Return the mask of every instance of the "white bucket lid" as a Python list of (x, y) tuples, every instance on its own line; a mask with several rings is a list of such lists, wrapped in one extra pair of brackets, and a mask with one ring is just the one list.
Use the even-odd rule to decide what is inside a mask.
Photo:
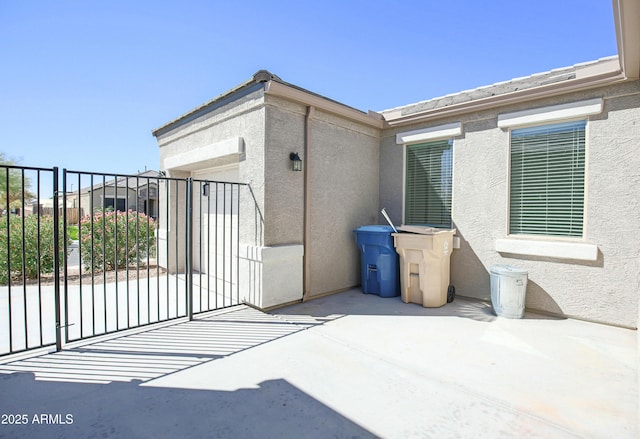
[(490, 270), (492, 274), (505, 275), (518, 276), (527, 275), (528, 271), (524, 269), (517, 267), (509, 265), (503, 264), (498, 264), (492, 266)]

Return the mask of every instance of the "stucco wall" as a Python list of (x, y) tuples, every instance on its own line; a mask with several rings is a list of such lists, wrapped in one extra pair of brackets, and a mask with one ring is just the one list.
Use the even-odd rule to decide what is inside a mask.
[(303, 244), (304, 190), (304, 172), (294, 172), (291, 168), (290, 153), (298, 153), (303, 161), (303, 168), (307, 167), (304, 155), (305, 129), (305, 121), (306, 107), (272, 96), (266, 96), (267, 109), (265, 127), (266, 146), (265, 157), (265, 239), (265, 245)]
[[(385, 206), (395, 222), (402, 222), (403, 166), (404, 147), (395, 143), (395, 133), (455, 122), (463, 122), (463, 134), (454, 139), (454, 172), (452, 217), (462, 244), (452, 253), (451, 278), (458, 295), (490, 299), (489, 268), (495, 263), (509, 263), (529, 270), (527, 308), (631, 327), (637, 327), (640, 282), (640, 208), (638, 189), (640, 182), (640, 83), (636, 81), (600, 89), (443, 119), (427, 124), (417, 124), (384, 131), (381, 145), (380, 206)], [(588, 118), (587, 136), (586, 241), (598, 245), (597, 261), (581, 261), (497, 253), (495, 240), (507, 237), (509, 131), (497, 127), (497, 114), (600, 97), (604, 98), (603, 113)]]
[(312, 259), (309, 294), (314, 295), (349, 288), (360, 284), (360, 256), (355, 241), (353, 230), (361, 225), (378, 224), (379, 144), (378, 130), (345, 121), (321, 112), (317, 112), (312, 122), (311, 141), (311, 160), (309, 164), (313, 179), (309, 191), (312, 202), (310, 207), (311, 225), (310, 240), (307, 251)]
[[(244, 142), (244, 156), (235, 158), (239, 167), (239, 182), (251, 184), (252, 197), (242, 195), (243, 202), (257, 202), (258, 210), (252, 214), (242, 211), (240, 246), (241, 283), (248, 285), (248, 299), (259, 306), (271, 306), (300, 298), (302, 294), (302, 256), (301, 245), (305, 240), (305, 173), (309, 175), (308, 193), (309, 207), (308, 211), (310, 239), (305, 243), (304, 254), (309, 260), (308, 286), (309, 296), (343, 290), (359, 284), (359, 256), (352, 231), (360, 225), (377, 223), (379, 168), (379, 130), (318, 110), (313, 111), (309, 126), (309, 155), (305, 156), (307, 106), (258, 91), (221, 107), (158, 138), (162, 169), (168, 169), (169, 175), (182, 177), (204, 169), (213, 172), (217, 166), (227, 165), (233, 157), (209, 158), (203, 147), (210, 145), (214, 157), (216, 145), (229, 139), (241, 137)], [(291, 152), (298, 152), (303, 161), (303, 172), (292, 172), (289, 157)], [(187, 162), (190, 154), (199, 159)], [(186, 164), (176, 165), (186, 156)], [(259, 229), (255, 223), (257, 215), (260, 219)], [(243, 281), (243, 273), (250, 273)], [(276, 286), (272, 279), (279, 279)]]
[[(379, 130), (318, 110), (313, 110), (309, 126), (309, 156), (304, 156), (305, 124), (307, 107), (275, 97), (267, 96), (267, 147), (266, 182), (265, 239), (270, 245), (303, 242), (304, 235), (304, 171), (310, 173), (310, 183), (308, 188), (310, 225), (310, 238), (305, 247), (305, 254), (309, 259), (310, 272), (308, 290), (309, 296), (337, 291), (359, 285), (359, 255), (354, 239), (353, 230), (362, 224), (377, 224), (379, 153)], [(288, 157), (290, 152), (298, 152), (303, 160), (303, 172), (291, 172)]]
[[(259, 217), (264, 210), (264, 188), (265, 114), (263, 92), (259, 90), (232, 102), (158, 137), (158, 144), (160, 148), (160, 169), (167, 169), (169, 175), (182, 178), (194, 172), (208, 169), (214, 172), (216, 168), (234, 163), (238, 164), (238, 182), (250, 184), (254, 192), (244, 191), (241, 195), (241, 215), (240, 238), (242, 242), (262, 244), (262, 224), (255, 224), (261, 221)], [(210, 147), (212, 157), (216, 156), (216, 145), (241, 137), (245, 154), (238, 156), (225, 156), (207, 160), (203, 160), (173, 168), (167, 165), (173, 158), (196, 151), (204, 147)]]

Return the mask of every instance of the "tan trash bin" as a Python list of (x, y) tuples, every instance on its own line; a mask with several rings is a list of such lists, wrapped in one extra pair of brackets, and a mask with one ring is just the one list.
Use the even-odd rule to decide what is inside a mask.
[[(453, 249), (453, 236), (457, 230), (425, 228), (419, 234), (413, 233), (393, 233), (395, 249), (400, 256), (400, 271), (401, 297), (403, 302), (421, 304), (425, 307), (440, 307), (446, 304), (450, 280), (450, 256)], [(398, 229), (403, 230), (403, 226)], [(405, 230), (409, 229), (408, 225)]]

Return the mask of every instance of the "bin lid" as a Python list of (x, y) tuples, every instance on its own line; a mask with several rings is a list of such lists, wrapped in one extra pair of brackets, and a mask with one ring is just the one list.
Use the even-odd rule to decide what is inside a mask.
[(406, 225), (402, 225), (397, 228), (399, 231), (412, 233), (416, 234), (431, 235), (442, 233), (448, 233), (455, 234), (457, 229), (443, 229), (430, 227), (426, 226)]
[(527, 270), (514, 266), (503, 264), (492, 265), (490, 270), (492, 274), (504, 275), (519, 276), (528, 274)]
[(377, 233), (391, 234), (394, 231), (392, 227), (388, 225), (366, 225), (358, 228), (354, 230), (354, 232)]

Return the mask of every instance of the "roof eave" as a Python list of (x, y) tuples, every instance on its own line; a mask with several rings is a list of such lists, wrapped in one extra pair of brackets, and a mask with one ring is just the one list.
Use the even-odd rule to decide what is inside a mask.
[(263, 87), (262, 83), (257, 81), (253, 77), (249, 80), (244, 82), (238, 86), (195, 108), (173, 120), (152, 131), (153, 136), (157, 137), (171, 131), (176, 128), (216, 109), (239, 98), (258, 90)]
[(612, 0), (616, 33), (616, 37), (621, 68), (624, 73), (626, 78), (631, 79), (640, 79), (640, 4), (637, 0)]
[(361, 111), (332, 100), (280, 81), (272, 80), (265, 85), (265, 94), (276, 96), (308, 106), (311, 106), (336, 115), (379, 129), (383, 128), (384, 122), (381, 114), (374, 112), (365, 113)]
[(392, 113), (384, 114), (387, 127), (397, 127), (446, 117), (489, 109), (510, 104), (524, 102), (567, 93), (586, 90), (625, 81), (627, 79), (620, 69), (616, 69), (586, 77), (581, 77), (571, 80), (536, 87), (464, 102), (411, 114), (397, 116)]

